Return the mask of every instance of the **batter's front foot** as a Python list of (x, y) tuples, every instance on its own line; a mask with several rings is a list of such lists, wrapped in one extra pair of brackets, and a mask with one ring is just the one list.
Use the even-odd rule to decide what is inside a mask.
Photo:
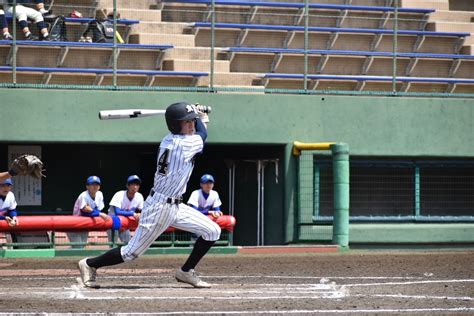
[(178, 282), (186, 283), (191, 285), (196, 288), (211, 288), (211, 284), (208, 283), (201, 280), (197, 274), (194, 269), (192, 269), (187, 272), (182, 271), (181, 268), (176, 271), (175, 277)]
[(100, 288), (100, 286), (96, 281), (96, 269), (87, 265), (87, 258), (84, 258), (78, 262), (78, 267), (81, 275), (78, 279), (78, 281), (80, 281), (84, 287), (91, 288)]

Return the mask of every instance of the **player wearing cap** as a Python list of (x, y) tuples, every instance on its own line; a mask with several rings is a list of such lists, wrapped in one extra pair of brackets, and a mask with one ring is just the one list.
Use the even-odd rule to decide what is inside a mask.
[[(109, 205), (109, 215), (115, 215), (128, 216), (134, 217), (138, 220), (141, 212), (143, 208), (144, 199), (142, 194), (138, 192), (140, 188), (141, 183), (141, 179), (136, 175), (132, 175), (127, 178), (126, 186), (127, 190), (122, 190), (115, 193)], [(128, 243), (131, 237), (130, 230), (126, 230), (124, 231), (119, 231), (118, 236), (123, 243)], [(111, 234), (109, 234), (109, 238), (111, 241)]]
[(199, 235), (191, 253), (184, 265), (176, 271), (175, 277), (177, 281), (187, 283), (198, 288), (207, 288), (211, 285), (201, 280), (194, 269), (202, 258), (219, 238), (221, 231), (220, 227), (206, 216), (182, 202), (182, 198), (193, 169), (195, 156), (202, 151), (207, 137), (207, 130), (201, 119), (208, 120), (207, 115), (203, 113), (198, 113), (196, 107), (186, 102), (178, 102), (167, 107), (165, 115), (167, 125), (170, 132), (162, 139), (159, 148), (153, 188), (145, 201), (138, 228), (129, 243), (125, 246), (112, 249), (100, 256), (92, 258), (85, 258), (78, 263), (81, 274), (80, 282), (87, 287), (99, 287), (96, 281), (96, 269), (133, 260), (142, 255), (157, 238), (170, 226)]
[(14, 194), (11, 190), (13, 183), (11, 179), (6, 179), (0, 183), (0, 220), (6, 220), (9, 226), (13, 227), (18, 225), (17, 213), (16, 211), (17, 203)]
[[(97, 176), (93, 175), (94, 176), (89, 176), (86, 180), (86, 191), (83, 191), (78, 197), (74, 205), (73, 212), (73, 216), (100, 217), (105, 219), (109, 216), (101, 211), (104, 207), (104, 200), (102, 192), (100, 190), (101, 183), (101, 179)], [(88, 232), (75, 232), (73, 233), (69, 233), (67, 234), (70, 241), (77, 244), (72, 246), (72, 248), (83, 248), (87, 241), (88, 236)]]
[(200, 183), (201, 189), (193, 191), (187, 203), (192, 207), (199, 211), (205, 215), (211, 215), (215, 218), (223, 215), (222, 211), (219, 209), (222, 204), (218, 192), (213, 189), (215, 181), (213, 176), (209, 174), (205, 174), (200, 178)]

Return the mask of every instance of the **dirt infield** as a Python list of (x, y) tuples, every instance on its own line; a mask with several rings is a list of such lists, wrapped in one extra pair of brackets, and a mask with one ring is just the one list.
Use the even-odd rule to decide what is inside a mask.
[(98, 280), (103, 287), (98, 290), (80, 288), (76, 282), (77, 273), (76, 264), (79, 258), (29, 259), (4, 259), (0, 261), (0, 298), (1, 314), (16, 313), (107, 313), (180, 314), (374, 314), (474, 314), (474, 252), (462, 251), (430, 252), (371, 252), (351, 251), (347, 253), (324, 253), (228, 255), (208, 255), (197, 268), (204, 280), (215, 285), (210, 289), (196, 289), (176, 282), (173, 277), (173, 271), (184, 262), (186, 256), (146, 256), (134, 262), (100, 270)]

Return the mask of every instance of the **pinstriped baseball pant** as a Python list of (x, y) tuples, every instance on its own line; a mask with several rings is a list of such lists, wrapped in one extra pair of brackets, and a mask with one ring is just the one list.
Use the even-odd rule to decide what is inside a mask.
[(139, 225), (134, 235), (127, 245), (121, 248), (121, 254), (124, 261), (131, 261), (142, 255), (159, 236), (170, 226), (172, 226), (180, 230), (187, 231), (195, 234), (208, 241), (215, 241), (219, 239), (221, 231), (220, 227), (206, 216), (194, 209), (182, 203), (178, 205), (166, 203), (166, 197), (161, 196), (155, 200), (150, 196), (145, 200), (144, 208), (140, 217)]

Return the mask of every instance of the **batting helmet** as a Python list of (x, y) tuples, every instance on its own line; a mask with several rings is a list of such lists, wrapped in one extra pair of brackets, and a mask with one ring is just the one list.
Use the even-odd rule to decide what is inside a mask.
[(167, 107), (165, 115), (167, 126), (171, 133), (176, 134), (181, 134), (181, 125), (180, 121), (193, 120), (198, 117), (198, 114), (192, 105), (188, 102), (183, 101), (183, 102), (174, 103)]

